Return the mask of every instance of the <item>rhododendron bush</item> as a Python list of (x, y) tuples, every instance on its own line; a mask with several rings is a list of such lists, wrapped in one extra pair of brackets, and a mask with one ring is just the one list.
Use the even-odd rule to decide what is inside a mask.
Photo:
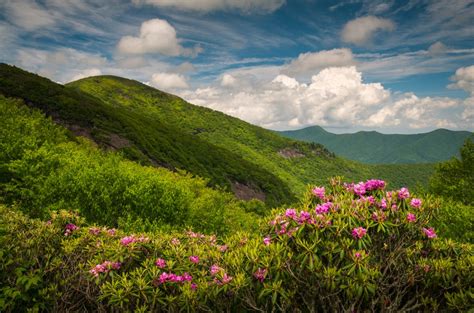
[(127, 310), (140, 312), (157, 311), (259, 311), (376, 311), (466, 311), (474, 306), (474, 250), (472, 245), (445, 239), (430, 223), (437, 203), (433, 199), (416, 197), (406, 188), (389, 192), (383, 181), (377, 180), (347, 184), (335, 178), (327, 187), (312, 187), (295, 208), (276, 209), (262, 223), (259, 233), (237, 232), (224, 238), (190, 231), (182, 232), (133, 234), (114, 229), (86, 225), (80, 217), (70, 212), (55, 213), (49, 221), (29, 219), (17, 212), (6, 208), (1, 209), (1, 286), (0, 311), (15, 311), (27, 308), (50, 311), (100, 311)]

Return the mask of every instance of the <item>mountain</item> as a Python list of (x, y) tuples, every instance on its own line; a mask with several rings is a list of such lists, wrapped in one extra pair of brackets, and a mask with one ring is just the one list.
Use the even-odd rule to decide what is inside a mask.
[(340, 175), (350, 180), (360, 180), (375, 177), (387, 180), (395, 187), (403, 185), (412, 186), (419, 184), (425, 185), (433, 170), (433, 165), (383, 165), (371, 166), (337, 157), (320, 144), (296, 141), (213, 110), (193, 105), (176, 96), (155, 89), (136, 81), (112, 76), (97, 76), (62, 85), (12, 66), (0, 63), (0, 94), (21, 99), (30, 106), (41, 110), (58, 123), (66, 127), (76, 135), (88, 137), (105, 149), (118, 151), (128, 158), (142, 164), (163, 167), (176, 171), (183, 170), (209, 180), (209, 185), (231, 191), (240, 199), (261, 199), (271, 206), (292, 203), (308, 184), (324, 184), (329, 177)]
[(317, 126), (313, 126), (298, 130), (279, 132), (280, 134), (289, 138), (322, 144), (335, 153), (349, 159), (367, 163), (373, 163), (378, 164), (383, 163), (390, 164), (413, 163), (432, 163), (446, 160), (454, 156), (458, 155), (460, 147), (467, 138), (473, 136), (473, 133), (466, 131), (452, 131), (444, 129), (439, 129), (426, 133), (405, 135), (397, 134), (382, 134), (375, 131), (362, 131), (351, 134), (335, 134), (328, 132), (321, 127)]

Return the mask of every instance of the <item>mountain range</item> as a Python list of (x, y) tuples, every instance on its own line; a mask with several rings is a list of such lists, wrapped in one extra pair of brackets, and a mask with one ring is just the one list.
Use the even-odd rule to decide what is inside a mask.
[(290, 138), (309, 142), (320, 143), (336, 154), (347, 158), (365, 163), (381, 164), (424, 163), (430, 163), (443, 161), (458, 155), (460, 147), (466, 139), (473, 136), (473, 133), (466, 131), (453, 131), (445, 129), (438, 129), (427, 133), (413, 134), (384, 134), (374, 131), (362, 131), (350, 134), (337, 134), (331, 133), (318, 126), (313, 126), (302, 129), (278, 132), (284, 136)]
[(99, 76), (86, 78), (64, 85), (53, 82), (48, 79), (7, 64), (0, 64), (0, 95), (21, 99), (29, 106), (39, 110), (70, 131), (70, 135), (87, 137), (105, 150), (113, 150), (142, 165), (166, 168), (172, 171), (183, 171), (207, 179), (209, 186), (233, 192), (236, 197), (243, 200), (260, 199), (270, 206), (292, 203), (300, 193), (306, 189), (308, 184), (325, 184), (330, 176), (343, 176), (348, 180), (357, 181), (374, 177), (387, 180), (392, 187), (425, 185), (433, 170), (433, 164), (407, 164), (368, 165), (338, 157), (320, 144), (304, 142), (286, 138), (276, 133), (207, 108), (193, 105), (178, 97), (158, 90), (136, 81), (114, 76)]

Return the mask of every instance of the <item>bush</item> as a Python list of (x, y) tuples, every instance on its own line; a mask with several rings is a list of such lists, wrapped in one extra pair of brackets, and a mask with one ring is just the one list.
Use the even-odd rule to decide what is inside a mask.
[(314, 188), (304, 196), (298, 208), (274, 211), (272, 217), (262, 222), (261, 234), (242, 232), (219, 238), (190, 231), (182, 232), (131, 234), (84, 224), (76, 214), (63, 212), (53, 215), (51, 222), (27, 219), (23, 215), (5, 208), (1, 209), (1, 285), (0, 310), (9, 312), (33, 308), (40, 310), (61, 311), (175, 311), (331, 311), (465, 311), (474, 306), (474, 246), (438, 238), (430, 223), (436, 205), (432, 199), (417, 199), (405, 188), (392, 192), (385, 192), (383, 182), (374, 180), (357, 184), (344, 184), (336, 178), (327, 189)]

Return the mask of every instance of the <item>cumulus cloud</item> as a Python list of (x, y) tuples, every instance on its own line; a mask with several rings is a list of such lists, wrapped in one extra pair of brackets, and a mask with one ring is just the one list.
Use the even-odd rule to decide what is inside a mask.
[(364, 45), (370, 42), (376, 32), (381, 31), (393, 31), (395, 28), (395, 24), (391, 20), (383, 18), (379, 18), (374, 16), (365, 16), (349, 21), (344, 27), (341, 34), (342, 40), (345, 42), (352, 43), (356, 45)]
[(237, 10), (246, 13), (257, 13), (262, 14), (271, 13), (278, 9), (285, 4), (286, 0), (132, 0), (136, 4), (148, 4), (164, 8), (172, 8), (180, 10), (204, 12), (208, 12), (220, 10), (230, 11), (231, 10)]
[[(469, 117), (474, 112), (464, 100), (444, 97), (419, 97), (411, 93), (393, 93), (378, 83), (367, 83), (363, 81), (361, 72), (353, 66), (327, 68), (312, 76), (310, 83), (302, 83), (293, 77), (283, 74), (276, 75), (273, 79), (247, 85), (232, 73), (223, 75), (218, 84), (197, 89), (183, 91), (179, 94), (192, 103), (214, 109), (270, 129), (280, 129), (299, 128), (312, 125), (353, 129), (362, 127), (380, 129), (414, 129), (418, 130), (445, 127), (456, 129), (469, 128)], [(232, 90), (227, 89), (231, 82)]]
[(182, 47), (177, 37), (175, 28), (172, 26), (165, 20), (156, 18), (146, 21), (142, 23), (138, 37), (130, 36), (125, 36), (120, 39), (117, 47), (119, 52), (126, 54), (138, 54), (157, 53), (170, 56), (177, 56), (181, 55), (194, 56), (203, 51), (199, 45), (191, 49)]
[(462, 89), (469, 93), (474, 97), (474, 65), (473, 65), (466, 67), (462, 67), (456, 70), (455, 74), (450, 79), (454, 81), (454, 83), (450, 84), (448, 87), (452, 89)]
[(151, 78), (149, 84), (155, 87), (164, 91), (172, 91), (176, 89), (183, 89), (189, 87), (186, 79), (183, 75), (174, 73), (159, 72), (161, 73), (154, 73)]
[(92, 69), (87, 69), (83, 71), (82, 71), (73, 77), (72, 77), (71, 81), (75, 81), (80, 79), (93, 76), (97, 76), (102, 74), (101, 70), (96, 68), (90, 68)]
[(292, 61), (283, 69), (283, 73), (286, 74), (296, 76), (303, 76), (309, 74), (316, 73), (325, 68), (332, 67), (337, 67), (354, 65), (355, 63), (351, 50), (346, 48), (341, 49), (323, 50), (324, 51), (303, 53), (299, 55), (296, 59)]

